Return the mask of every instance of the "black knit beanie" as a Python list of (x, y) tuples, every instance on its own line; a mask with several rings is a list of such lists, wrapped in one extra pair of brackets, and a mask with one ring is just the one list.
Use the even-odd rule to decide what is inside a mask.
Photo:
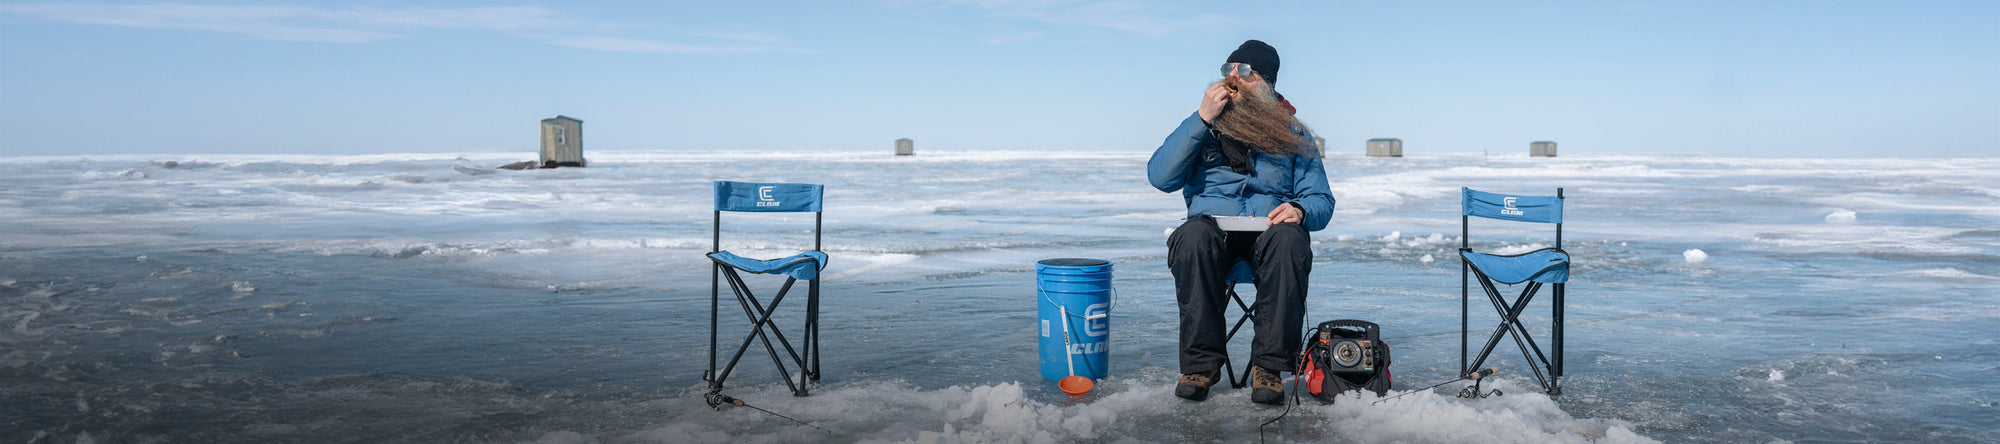
[(1245, 63), (1251, 65), (1254, 70), (1261, 75), (1265, 82), (1275, 85), (1280, 65), (1279, 56), (1273, 47), (1261, 41), (1252, 39), (1245, 42), (1229, 55), (1226, 63)]

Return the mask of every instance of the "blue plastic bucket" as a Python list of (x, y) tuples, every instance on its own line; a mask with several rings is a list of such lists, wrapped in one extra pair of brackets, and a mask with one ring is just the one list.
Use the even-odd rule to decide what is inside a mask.
[[(1059, 380), (1072, 374), (1066, 365), (1074, 366), (1074, 374), (1100, 380), (1108, 376), (1109, 315), (1110, 311), (1112, 263), (1103, 259), (1058, 258), (1038, 261), (1036, 268), (1039, 327), (1039, 351), (1041, 376), (1049, 380)], [(1064, 336), (1067, 321), (1069, 339), (1066, 351)]]

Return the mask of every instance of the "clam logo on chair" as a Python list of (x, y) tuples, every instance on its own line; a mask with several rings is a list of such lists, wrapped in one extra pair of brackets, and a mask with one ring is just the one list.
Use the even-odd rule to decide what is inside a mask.
[(759, 207), (771, 207), (780, 206), (781, 202), (776, 201), (771, 194), (774, 186), (762, 186), (758, 188), (758, 202), (755, 204)]
[(1501, 210), (1501, 214), (1519, 216), (1525, 214), (1515, 206), (1516, 197), (1510, 197), (1512, 196), (1503, 198), (1503, 209)]

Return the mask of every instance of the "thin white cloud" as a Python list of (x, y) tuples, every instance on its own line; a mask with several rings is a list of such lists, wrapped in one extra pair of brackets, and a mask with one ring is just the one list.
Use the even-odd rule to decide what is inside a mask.
[(508, 7), (427, 8), (386, 9), (368, 8), (357, 8), (329, 11), (325, 14), (328, 18), (359, 23), (386, 26), (420, 28), (463, 28), (505, 31), (547, 29), (564, 23), (556, 18), (553, 11), (531, 6), (512, 6)]
[(782, 38), (761, 33), (737, 31), (727, 32), (688, 32), (684, 34), (691, 36), (711, 38), (778, 46), (789, 45), (790, 41)]
[[(1054, 25), (1101, 28), (1159, 37), (1185, 30), (1224, 25), (1228, 22), (1221, 14), (1181, 14), (1172, 12), (1176, 9), (1172, 4), (1123, 0), (941, 0), (949, 4), (975, 6), (991, 17), (1021, 19)], [(890, 4), (899, 7), (923, 4), (924, 0), (900, 0)]]
[(561, 38), (550, 42), (556, 45), (584, 49), (619, 52), (662, 53), (693, 53), (712, 52), (705, 48), (683, 44), (636, 39), (618, 38)]
[(40, 20), (69, 23), (139, 28), (192, 30), (246, 35), (263, 40), (315, 42), (370, 42), (402, 37), (404, 33), (440, 29), (467, 29), (511, 33), (517, 37), (542, 40), (557, 46), (603, 51), (649, 53), (735, 53), (802, 52), (785, 39), (760, 33), (737, 31), (681, 34), (706, 43), (685, 43), (610, 37), (551, 37), (555, 33), (584, 29), (603, 30), (627, 27), (598, 23), (586, 23), (558, 18), (554, 11), (532, 6), (390, 9), (367, 7), (332, 8), (297, 6), (209, 5), (173, 3), (126, 4), (53, 3), (49, 4), (0, 4), (0, 18)]
[(501, 7), (383, 9), (362, 7), (336, 9), (298, 6), (206, 5), (173, 3), (112, 5), (103, 4), (60, 3), (56, 4), (0, 4), (0, 17), (19, 17), (71, 23), (142, 28), (192, 30), (240, 34), (267, 40), (325, 42), (366, 42), (398, 37), (400, 32), (424, 29), (449, 28), (507, 31), (524, 31), (550, 28), (558, 23), (551, 11), (531, 6)]
[(1224, 23), (1222, 16), (1215, 14), (1204, 14), (1189, 16), (1179, 16), (1163, 14), (1157, 11), (1158, 7), (1145, 3), (1125, 1), (1106, 1), (1081, 4), (1071, 8), (1053, 8), (1022, 11), (1021, 16), (1034, 20), (1066, 25), (1107, 28), (1158, 37), (1184, 30), (1217, 26)]
[(693, 44), (639, 39), (600, 37), (574, 37), (557, 39), (550, 42), (555, 45), (583, 49), (618, 52), (692, 54), (739, 53), (803, 52), (792, 47), (746, 41), (718, 44)]

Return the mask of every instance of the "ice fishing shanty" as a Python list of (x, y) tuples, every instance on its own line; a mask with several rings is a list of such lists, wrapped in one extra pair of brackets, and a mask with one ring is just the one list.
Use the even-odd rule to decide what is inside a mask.
[(895, 151), (895, 155), (900, 156), (909, 156), (914, 154), (913, 145), (913, 141), (908, 138), (901, 138), (894, 141)]
[(582, 155), (581, 120), (565, 116), (559, 115), (555, 117), (541, 120), (540, 166), (583, 167), (586, 163)]
[(1538, 141), (1530, 143), (1530, 157), (1557, 157), (1557, 146), (1556, 142), (1548, 141)]
[(1375, 139), (1370, 139), (1367, 143), (1367, 156), (1372, 157), (1403, 157), (1402, 140), (1395, 138), (1379, 138)]

